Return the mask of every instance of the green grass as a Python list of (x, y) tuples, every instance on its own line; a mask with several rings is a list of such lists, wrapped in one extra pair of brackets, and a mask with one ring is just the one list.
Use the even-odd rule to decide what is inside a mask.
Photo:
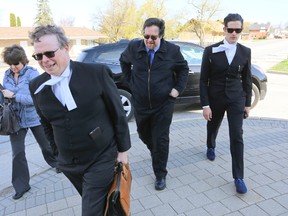
[(272, 67), (271, 70), (279, 71), (283, 72), (287, 72), (288, 74), (288, 59), (287, 59), (285, 60), (284, 60)]

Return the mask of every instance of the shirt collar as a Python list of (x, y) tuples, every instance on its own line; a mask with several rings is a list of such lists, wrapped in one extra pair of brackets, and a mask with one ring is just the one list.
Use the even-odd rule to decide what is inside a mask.
[(228, 43), (228, 42), (224, 37), (223, 43), (228, 46), (231, 46), (232, 47), (237, 45), (237, 42), (233, 44)]

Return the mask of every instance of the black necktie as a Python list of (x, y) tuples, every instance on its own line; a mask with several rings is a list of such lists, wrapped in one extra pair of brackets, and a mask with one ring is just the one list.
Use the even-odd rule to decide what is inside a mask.
[(153, 50), (149, 50), (148, 53), (150, 66), (152, 64), (154, 56), (154, 52), (156, 51)]

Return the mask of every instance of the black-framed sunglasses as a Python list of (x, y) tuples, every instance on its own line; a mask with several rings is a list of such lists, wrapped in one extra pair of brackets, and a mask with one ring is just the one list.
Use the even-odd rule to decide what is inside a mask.
[(227, 32), (229, 33), (233, 33), (234, 31), (238, 34), (242, 32), (242, 28), (227, 28)]
[(145, 35), (143, 37), (146, 39), (152, 38), (150, 39), (155, 40), (159, 37), (158, 36), (152, 35)]
[(15, 63), (8, 64), (11, 66), (13, 65), (16, 66), (17, 66), (21, 63), (19, 62)]
[(35, 60), (39, 61), (43, 59), (43, 55), (44, 55), (48, 58), (52, 58), (55, 57), (55, 52), (56, 52), (61, 48), (58, 48), (54, 51), (47, 51), (43, 53), (37, 53), (32, 55), (32, 56)]

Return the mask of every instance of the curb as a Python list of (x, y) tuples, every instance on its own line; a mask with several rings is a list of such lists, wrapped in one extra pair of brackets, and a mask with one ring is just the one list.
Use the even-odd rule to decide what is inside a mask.
[(272, 70), (268, 70), (267, 73), (277, 74), (288, 75), (288, 72), (282, 71)]

